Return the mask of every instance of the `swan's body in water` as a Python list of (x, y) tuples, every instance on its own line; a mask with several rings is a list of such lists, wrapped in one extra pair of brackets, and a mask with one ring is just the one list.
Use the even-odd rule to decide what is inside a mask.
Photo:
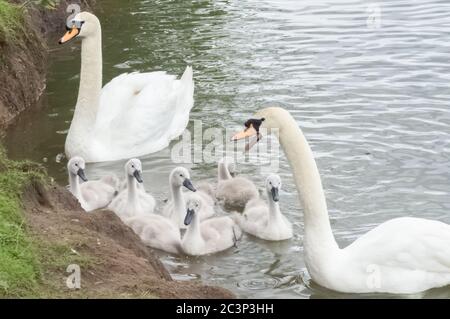
[(122, 74), (113, 79), (102, 88), (102, 50), (100, 22), (96, 16), (87, 12), (81, 12), (74, 17), (72, 29), (61, 38), (60, 43), (64, 43), (76, 37), (82, 38), (80, 82), (77, 103), (65, 144), (65, 151), (68, 158), (76, 155), (81, 156), (88, 162), (110, 161), (133, 157), (156, 152), (168, 146), (169, 142), (181, 134), (188, 124), (190, 110), (193, 106), (193, 94), (194, 88), (192, 68), (188, 66), (180, 80), (162, 71), (146, 73), (138, 73)]
[(240, 176), (232, 177), (229, 170), (229, 166), (234, 164), (233, 160), (228, 157), (223, 157), (218, 164), (218, 182), (216, 192), (216, 197), (226, 210), (237, 210), (242, 211), (247, 203), (250, 199), (258, 198), (259, 194), (257, 189), (253, 182), (246, 178)]
[[(83, 158), (77, 156), (69, 159), (67, 166), (69, 177), (69, 190), (77, 199), (84, 210), (88, 212), (97, 209), (106, 207), (113, 199), (117, 193), (117, 189), (116, 187), (118, 183), (117, 179), (113, 176), (106, 176), (100, 180), (88, 181), (84, 172), (85, 166), (85, 162)], [(85, 182), (80, 184), (79, 179), (80, 178)]]
[(196, 256), (210, 254), (223, 251), (234, 246), (239, 238), (242, 236), (242, 232), (237, 224), (228, 216), (216, 217), (201, 221), (198, 213), (203, 203), (203, 199), (195, 193), (186, 202), (187, 213), (186, 213), (184, 222), (187, 228), (182, 240), (182, 248), (185, 254)]
[[(198, 212), (199, 216), (201, 220), (208, 218), (214, 215), (214, 201), (207, 193), (202, 190), (197, 190), (192, 184), (189, 171), (183, 167), (175, 167), (169, 176), (169, 182), (170, 186), (171, 198), (163, 209), (163, 215), (171, 220), (174, 224), (183, 229), (187, 227), (184, 224), (184, 220), (186, 213), (186, 200), (190, 198), (194, 191), (202, 200), (202, 207)], [(181, 187), (185, 187), (192, 192), (183, 192)]]
[(134, 216), (152, 214), (154, 211), (156, 205), (154, 197), (146, 192), (144, 188), (138, 188), (137, 183), (143, 183), (142, 176), (142, 165), (139, 159), (130, 159), (125, 165), (125, 174), (127, 181), (127, 187), (118, 194), (109, 205), (108, 208), (117, 214), (123, 221)]
[(396, 293), (418, 293), (432, 288), (450, 285), (450, 225), (441, 222), (419, 218), (396, 218), (381, 224), (359, 238), (345, 248), (340, 248), (335, 241), (330, 224), (326, 202), (319, 173), (311, 150), (302, 132), (289, 112), (281, 108), (271, 107), (259, 111), (254, 118), (247, 121), (246, 130), (233, 136), (235, 140), (259, 134), (259, 127), (267, 129), (269, 133), (274, 129), (293, 171), (295, 182), (304, 212), (304, 237), (303, 241), (306, 266), (311, 277), (315, 282), (329, 289), (347, 293), (366, 293), (373, 292)]
[(279, 191), (281, 188), (281, 180), (278, 175), (272, 174), (266, 180), (266, 188), (268, 199), (268, 204), (259, 198), (250, 200), (247, 204), (242, 214), (235, 214), (235, 219), (243, 231), (261, 239), (273, 241), (285, 240), (291, 238), (293, 234), (292, 225), (281, 212), (279, 206)]
[(125, 220), (125, 222), (139, 237), (144, 244), (150, 247), (162, 250), (170, 253), (177, 254), (182, 253), (181, 242), (181, 236), (179, 228), (170, 220), (164, 216), (153, 214), (146, 215), (141, 215), (132, 217)]

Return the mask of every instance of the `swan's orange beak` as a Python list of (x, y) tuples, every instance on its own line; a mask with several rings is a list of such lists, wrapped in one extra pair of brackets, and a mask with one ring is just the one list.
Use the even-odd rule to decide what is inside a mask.
[(250, 137), (257, 135), (257, 132), (251, 123), (250, 126), (244, 130), (235, 134), (231, 139), (233, 141), (235, 141), (240, 140), (245, 138)]
[(75, 26), (73, 26), (70, 30), (65, 33), (63, 37), (59, 40), (59, 44), (63, 44), (67, 42), (75, 37), (79, 34), (79, 29)]
[(257, 144), (262, 137), (263, 136), (259, 133), (257, 131), (253, 126), (254, 125), (250, 124), (249, 127), (244, 130), (233, 135), (231, 139), (233, 141), (235, 141), (256, 136), (257, 137), (252, 140), (247, 142), (245, 146), (245, 152), (249, 151), (255, 144)]

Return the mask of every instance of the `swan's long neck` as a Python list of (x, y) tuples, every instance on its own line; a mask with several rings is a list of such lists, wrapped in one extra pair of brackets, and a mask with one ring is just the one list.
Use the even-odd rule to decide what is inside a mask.
[(325, 197), (322, 186), (320, 175), (314, 159), (313, 154), (307, 141), (297, 124), (290, 114), (286, 112), (281, 112), (278, 118), (279, 136), (279, 140), (289, 162), (294, 176), (296, 186), (304, 211), (304, 245), (306, 258), (313, 264), (319, 264), (325, 259), (329, 258), (331, 254), (339, 249), (332, 232)]
[(231, 179), (232, 177), (228, 169), (228, 166), (226, 162), (219, 162), (218, 167), (218, 180), (219, 182), (223, 180)]
[(187, 229), (184, 238), (187, 241), (192, 245), (196, 245), (203, 246), (204, 244), (204, 240), (201, 234), (200, 223), (200, 219), (198, 215), (198, 212), (196, 212), (191, 223)]
[(135, 206), (137, 202), (137, 187), (136, 182), (134, 176), (127, 174), (127, 205), (130, 207), (135, 207)]
[(171, 192), (174, 208), (173, 216), (171, 216), (171, 220), (176, 221), (176, 225), (182, 222), (184, 218), (186, 207), (186, 205), (184, 197), (182, 193), (181, 187), (173, 184), (171, 184)]
[(278, 202), (276, 202), (272, 199), (272, 195), (270, 191), (268, 191), (267, 196), (268, 194), (269, 208), (269, 223), (272, 224), (278, 224), (281, 220), (281, 213)]
[(79, 201), (81, 198), (81, 193), (78, 176), (69, 172), (69, 183), (70, 191)]
[(79, 89), (76, 107), (70, 129), (75, 134), (78, 136), (89, 136), (95, 124), (100, 101), (100, 97), (102, 85), (102, 55), (101, 32), (99, 25), (99, 31), (82, 40), (81, 49), (81, 65)]

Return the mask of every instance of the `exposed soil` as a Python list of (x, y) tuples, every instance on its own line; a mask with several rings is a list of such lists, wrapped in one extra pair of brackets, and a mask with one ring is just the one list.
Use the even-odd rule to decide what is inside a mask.
[[(90, 10), (90, 4), (95, 3), (95, 0), (61, 0), (57, 8), (53, 10), (48, 10), (40, 9), (34, 6), (29, 6), (24, 10), (23, 19), (24, 17), (23, 28), (17, 30), (16, 41), (0, 42), (0, 135), (4, 132), (7, 126), (13, 123), (15, 118), (23, 111), (35, 105), (45, 88), (46, 68), (47, 58), (48, 52), (46, 42), (49, 37), (53, 39), (52, 35), (57, 31), (64, 30), (67, 4), (72, 3), (79, 4), (83, 10)], [(9, 1), (20, 4), (24, 1)]]
[(70, 255), (66, 264), (50, 267), (42, 274), (43, 288), (47, 296), (62, 298), (71, 297), (94, 298), (114, 297), (187, 298), (234, 298), (233, 294), (222, 288), (206, 286), (196, 282), (183, 282), (173, 281), (167, 271), (150, 249), (143, 244), (130, 228), (124, 225), (114, 213), (105, 210), (92, 213), (84, 212), (77, 201), (65, 188), (55, 185), (45, 188), (40, 184), (35, 184), (26, 190), (23, 198), (26, 218), (28, 228), (33, 237), (49, 246), (58, 246), (63, 245), (69, 247), (73, 255), (74, 263), (81, 257), (85, 261), (81, 266), (81, 289), (75, 290), (68, 289), (65, 283), (68, 274), (65, 269), (71, 261)]

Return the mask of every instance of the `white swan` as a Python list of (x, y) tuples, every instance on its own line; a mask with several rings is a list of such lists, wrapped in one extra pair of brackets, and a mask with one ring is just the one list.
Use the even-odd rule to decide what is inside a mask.
[(177, 254), (182, 253), (181, 242), (181, 235), (178, 227), (164, 216), (153, 214), (146, 215), (139, 215), (126, 219), (125, 223), (136, 233), (144, 244), (150, 247), (162, 250), (170, 253)]
[(281, 188), (281, 180), (279, 176), (275, 174), (272, 174), (267, 177), (265, 184), (268, 198), (268, 205), (261, 199), (253, 199), (248, 202), (242, 214), (235, 214), (234, 216), (236, 221), (243, 231), (261, 239), (273, 241), (285, 240), (291, 238), (293, 235), (292, 225), (281, 212), (279, 206), (279, 191)]
[(107, 208), (111, 210), (117, 214), (124, 222), (129, 218), (139, 215), (145, 215), (153, 213), (156, 205), (155, 200), (152, 195), (146, 192), (144, 188), (138, 188), (137, 183), (143, 183), (142, 176), (142, 165), (140, 160), (136, 159), (130, 159), (125, 165), (125, 174), (127, 181), (127, 188), (121, 191), (113, 200)]
[[(88, 212), (97, 209), (106, 207), (112, 200), (117, 193), (117, 189), (115, 187), (117, 181), (114, 176), (106, 176), (100, 180), (88, 181), (84, 172), (85, 166), (85, 162), (83, 158), (77, 156), (69, 159), (67, 166), (69, 178), (69, 190), (78, 200), (83, 209)], [(80, 185), (79, 181), (79, 177), (85, 182)]]
[(326, 202), (319, 173), (311, 150), (302, 132), (289, 112), (281, 108), (271, 107), (257, 112), (256, 118), (247, 121), (246, 130), (233, 136), (235, 140), (258, 134), (260, 126), (266, 128), (269, 133), (274, 129), (293, 171), (295, 182), (304, 211), (304, 249), (306, 266), (312, 279), (321, 286), (341, 292), (354, 293), (382, 292), (387, 293), (417, 293), (432, 288), (450, 285), (450, 225), (437, 221), (418, 218), (396, 218), (383, 223), (359, 238), (344, 249), (338, 247), (331, 229)]
[(238, 239), (242, 236), (242, 232), (237, 224), (228, 216), (216, 217), (201, 221), (198, 213), (203, 203), (202, 198), (196, 194), (194, 194), (187, 200), (186, 207), (187, 211), (184, 222), (187, 228), (182, 240), (182, 248), (185, 254), (196, 256), (210, 254), (225, 250), (235, 245)]
[(239, 176), (233, 178), (230, 173), (229, 168), (230, 165), (234, 165), (233, 159), (229, 157), (223, 157), (218, 163), (218, 182), (216, 192), (216, 199), (228, 210), (238, 210), (242, 211), (248, 201), (259, 197), (258, 190), (253, 182), (246, 178)]
[[(193, 192), (197, 192), (203, 202), (202, 209), (198, 212), (201, 220), (211, 217), (214, 213), (214, 201), (207, 193), (201, 190), (197, 190), (192, 184), (189, 171), (183, 167), (177, 167), (172, 170), (169, 176), (169, 181), (171, 198), (163, 209), (162, 215), (168, 218), (176, 225), (183, 229), (187, 227), (184, 224), (184, 220), (186, 213), (186, 199), (189, 199), (192, 193)], [(185, 192), (181, 191), (183, 186), (191, 191), (191, 192)]]
[(122, 74), (112, 80), (102, 88), (102, 57), (101, 28), (100, 23), (96, 16), (87, 12), (81, 12), (74, 17), (72, 29), (60, 39), (60, 43), (64, 43), (76, 37), (82, 38), (80, 83), (77, 102), (74, 114), (65, 143), (65, 152), (69, 158), (76, 155), (81, 156), (88, 162), (95, 162), (116, 160), (138, 156), (155, 152), (167, 147), (170, 141), (181, 134), (187, 126), (189, 118), (189, 113), (193, 105), (193, 96), (194, 86), (191, 67), (187, 67), (180, 80), (176, 80), (175, 76), (160, 72)]

